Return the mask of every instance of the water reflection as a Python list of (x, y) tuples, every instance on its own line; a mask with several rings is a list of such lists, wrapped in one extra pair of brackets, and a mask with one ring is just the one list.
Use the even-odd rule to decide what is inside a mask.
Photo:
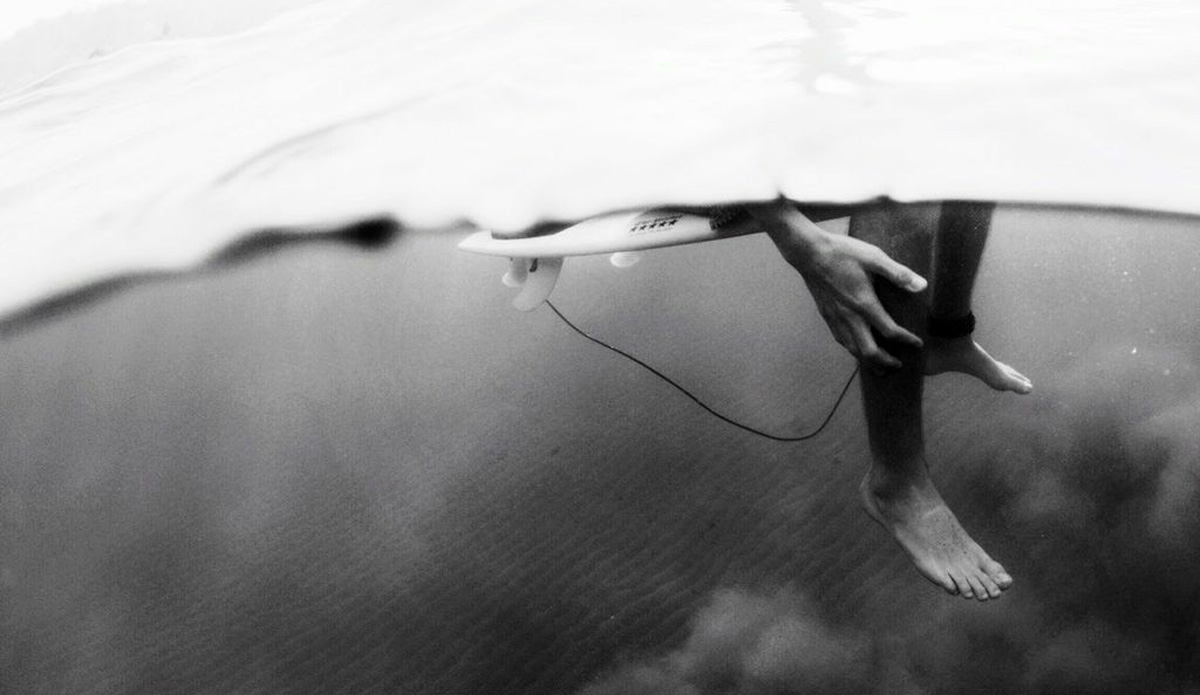
[(54, 293), (125, 272), (172, 270), (198, 262), (244, 230), (338, 223), (364, 216), (391, 216), (407, 226), (440, 227), (467, 218), (487, 227), (514, 231), (549, 219), (570, 220), (616, 209), (763, 199), (782, 193), (796, 200), (850, 202), (886, 195), (899, 199), (987, 199), (1197, 212), (1193, 171), (1200, 147), (1192, 122), (1200, 107), (1191, 67), (1200, 60), (1190, 27), (1200, 26), (1200, 9), (1181, 0), (1161, 0), (1147, 9), (1111, 2), (1080, 12), (1068, 1), (1008, 7), (985, 3), (664, 1), (604, 3), (521, 0), (481, 6), (467, 2), (430, 4), (338, 1), (317, 4), (246, 33), (199, 40), (147, 42), (80, 65), (0, 99), (0, 133), (6, 164), (0, 176), (0, 226), (9, 252), (0, 257), (0, 311), (12, 311)]

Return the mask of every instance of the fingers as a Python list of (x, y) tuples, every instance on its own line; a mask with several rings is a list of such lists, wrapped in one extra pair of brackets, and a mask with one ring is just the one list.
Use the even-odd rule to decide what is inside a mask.
[(866, 310), (867, 302), (857, 302), (854, 307), (844, 306), (821, 313), (835, 340), (852, 355), (876, 371), (895, 369), (902, 367), (902, 362), (878, 344), (872, 329), (873, 325), (885, 338), (898, 340), (917, 347), (921, 346), (920, 339), (897, 325), (875, 300), (873, 308)]
[(876, 296), (872, 293), (870, 297), (859, 304), (858, 309), (873, 328), (882, 336), (887, 339), (903, 343), (915, 348), (923, 347), (923, 342), (918, 336), (897, 324), (891, 316), (883, 307)]
[(853, 356), (863, 362), (870, 368), (876, 371), (899, 368), (902, 363), (877, 344), (869, 326), (860, 318), (851, 314), (832, 313), (822, 314), (835, 340)]
[(856, 358), (859, 358), (859, 349), (851, 331), (848, 322), (839, 315), (822, 313), (823, 317), (827, 324), (836, 341)]
[(921, 292), (928, 286), (928, 282), (921, 276), (907, 267), (894, 260), (880, 249), (875, 248), (875, 252), (868, 254), (865, 260), (871, 271), (885, 278), (897, 286), (911, 292)]
[(851, 331), (857, 351), (854, 355), (874, 368), (897, 369), (902, 366), (901, 362), (877, 344), (869, 326), (864, 322), (852, 322)]
[(878, 343), (897, 344), (912, 348), (921, 348), (923, 343), (920, 337), (897, 323), (882, 305), (872, 285), (871, 274), (879, 275), (907, 291), (916, 292), (925, 289), (928, 283), (909, 268), (896, 262), (877, 247), (853, 238), (836, 237), (807, 263), (796, 265), (837, 341), (866, 366), (878, 370), (896, 369), (902, 366), (900, 361)]

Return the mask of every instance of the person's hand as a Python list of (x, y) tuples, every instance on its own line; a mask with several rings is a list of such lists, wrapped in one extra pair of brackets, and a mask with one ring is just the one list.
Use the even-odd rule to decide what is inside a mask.
[(901, 362), (879, 345), (872, 333), (872, 329), (885, 338), (919, 348), (923, 345), (920, 338), (897, 324), (882, 306), (873, 287), (872, 276), (879, 275), (904, 290), (917, 293), (925, 289), (927, 282), (915, 272), (892, 259), (878, 247), (854, 238), (825, 232), (789, 205), (781, 201), (754, 207), (751, 211), (767, 230), (785, 259), (800, 272), (822, 316), (836, 340), (854, 356), (875, 369), (900, 368)]

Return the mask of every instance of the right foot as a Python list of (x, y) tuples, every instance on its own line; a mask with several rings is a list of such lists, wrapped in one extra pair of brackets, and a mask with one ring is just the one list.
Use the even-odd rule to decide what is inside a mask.
[(995, 390), (1029, 394), (1032, 390), (1032, 382), (1016, 370), (992, 357), (969, 336), (948, 339), (932, 337), (927, 339), (925, 349), (925, 375), (933, 375), (952, 371), (966, 374), (979, 379)]
[(895, 538), (921, 574), (950, 593), (982, 601), (997, 597), (1013, 583), (1012, 577), (976, 543), (969, 536), (928, 479), (917, 484), (885, 485), (876, 484), (869, 473), (859, 487), (866, 512)]

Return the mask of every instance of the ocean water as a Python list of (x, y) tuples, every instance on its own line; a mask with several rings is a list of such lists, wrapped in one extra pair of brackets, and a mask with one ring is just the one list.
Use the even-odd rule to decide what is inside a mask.
[(1194, 82), (1200, 9), (1182, 0), (1090, 4), (1086, 12), (1066, 0), (999, 7), (983, 2), (713, 0), (445, 2), (326, 0), (231, 35), (141, 42), (66, 69), (0, 98), (0, 227), (6, 252), (0, 264), (0, 312), (7, 313), (52, 295), (127, 273), (188, 268), (250, 231), (266, 228), (320, 229), (383, 214), (411, 227), (441, 227), (462, 219), (499, 230), (663, 203), (715, 203), (785, 196), (808, 201), (852, 201), (887, 195), (904, 200), (957, 198), (1123, 207), (1195, 214), (1200, 139), (1192, 126), (1200, 109)]
[(8, 3), (0, 9), (0, 92), (6, 93), (33, 83), (53, 72), (145, 42), (220, 36), (253, 28), (284, 12), (305, 6), (315, 0), (215, 0), (201, 5), (184, 0), (48, 0), (40, 3)]
[[(1001, 600), (984, 605), (946, 596), (917, 576), (894, 543), (857, 508), (856, 487), (868, 458), (857, 389), (819, 439), (794, 446), (762, 441), (713, 420), (664, 384), (569, 332), (544, 310), (525, 315), (510, 308), (501, 261), (454, 252), (455, 234), (404, 234), (387, 250), (300, 246), (220, 272), (134, 287), (80, 311), (23, 330), (0, 343), (0, 610), (0, 689), (21, 693), (613, 693), (1186, 693), (1197, 678), (1198, 469), (1200, 230), (1192, 217), (1005, 206), (999, 212), (976, 292), (980, 342), (1036, 381), (1029, 397), (1000, 396), (961, 376), (930, 380), (925, 404), (934, 478), (973, 535), (1009, 568), (1018, 582)], [(828, 335), (798, 279), (762, 236), (649, 252), (632, 268), (615, 269), (602, 258), (567, 264), (555, 301), (572, 319), (663, 369), (724, 411), (773, 431), (807, 430), (824, 415), (853, 364)]]
[[(1188, 7), (1177, 3), (1109, 4), (928, 11), (897, 3), (651, 3), (325, 4), (240, 35), (147, 44), (78, 65), (0, 103), (0, 148), (6, 155), (0, 190), (6, 315), (0, 334), (0, 693), (701, 693), (1193, 693), (1199, 680), (1200, 384), (1200, 238), (1191, 187)], [(1036, 381), (1031, 397), (1000, 396), (956, 375), (929, 381), (925, 417), (935, 479), (972, 534), (1014, 573), (1018, 585), (997, 603), (968, 603), (933, 590), (857, 507), (855, 489), (868, 457), (859, 398), (854, 390), (824, 435), (804, 445), (775, 445), (722, 426), (644, 372), (578, 339), (546, 312), (514, 312), (500, 261), (455, 252), (466, 218), (501, 226), (665, 200), (738, 200), (809, 182), (825, 197), (1003, 195), (1017, 185), (1037, 204), (1001, 204), (975, 294), (980, 342)], [(828, 335), (798, 279), (762, 235), (649, 253), (628, 269), (597, 258), (570, 261), (554, 298), (574, 320), (662, 368), (724, 411), (772, 430), (806, 430), (823, 415), (853, 364)], [(856, 130), (853, 103), (931, 117), (916, 95), (971, 102), (951, 113), (991, 128), (896, 125), (896, 131)], [(383, 214), (400, 220), (342, 235), (361, 244), (295, 244), (344, 222)], [(796, 106), (820, 103), (847, 131), (782, 128)], [(107, 292), (31, 315), (10, 312), (105, 279)], [(1013, 88), (1027, 101), (986, 97), (966, 79)], [(956, 165), (897, 167), (922, 151)], [(876, 142), (891, 153), (833, 156)], [(345, 82), (347, 64), (376, 70)], [(794, 57), (828, 57), (819, 70)], [(625, 158), (624, 137), (644, 143)]]

